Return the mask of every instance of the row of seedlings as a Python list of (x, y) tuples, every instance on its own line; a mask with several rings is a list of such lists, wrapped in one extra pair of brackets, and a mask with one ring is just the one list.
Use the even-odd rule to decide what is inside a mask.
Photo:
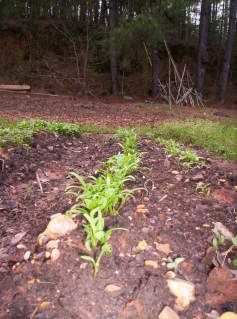
[(109, 158), (103, 170), (98, 177), (90, 177), (89, 180), (82, 177), (73, 171), (70, 175), (77, 180), (77, 185), (68, 186), (66, 190), (67, 194), (72, 194), (75, 198), (75, 203), (66, 214), (71, 216), (82, 215), (85, 221), (84, 229), (86, 234), (85, 246), (90, 255), (82, 256), (82, 258), (91, 262), (94, 269), (94, 279), (98, 271), (102, 256), (111, 254), (112, 248), (109, 240), (113, 231), (118, 230), (127, 230), (122, 228), (107, 229), (105, 223), (105, 215), (116, 215), (125, 203), (127, 198), (132, 196), (137, 189), (129, 189), (125, 188), (125, 182), (132, 181), (136, 180), (131, 174), (138, 170), (140, 163), (140, 155), (137, 146), (137, 135), (133, 130), (121, 129), (116, 132), (116, 137), (122, 141), (121, 146), (122, 152)]

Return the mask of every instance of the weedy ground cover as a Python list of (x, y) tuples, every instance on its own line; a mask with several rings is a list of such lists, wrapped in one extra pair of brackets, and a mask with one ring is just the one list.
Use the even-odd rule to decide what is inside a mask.
[(101, 171), (99, 177), (90, 177), (87, 180), (74, 172), (70, 174), (76, 181), (77, 185), (71, 185), (66, 188), (66, 193), (74, 196), (76, 202), (67, 213), (69, 216), (82, 215), (87, 223), (84, 226), (86, 237), (85, 247), (89, 251), (97, 249), (97, 256), (83, 256), (83, 258), (91, 262), (94, 269), (94, 278), (98, 271), (101, 259), (104, 254), (109, 255), (112, 250), (109, 240), (113, 231), (118, 230), (126, 230), (121, 228), (106, 229), (104, 218), (106, 214), (114, 215), (118, 213), (120, 208), (125, 204), (127, 198), (132, 196), (137, 189), (129, 189), (125, 188), (125, 183), (129, 181), (134, 181), (134, 178), (131, 174), (139, 168), (140, 160), (140, 156), (137, 147), (137, 134), (132, 130), (121, 129), (117, 131), (116, 137), (122, 140), (121, 147), (123, 152), (109, 158), (105, 166), (104, 171)]
[(203, 167), (205, 166), (205, 162), (201, 159), (199, 157), (194, 151), (188, 148), (184, 149), (182, 149), (178, 143), (171, 139), (167, 140), (163, 139), (158, 139), (158, 142), (164, 145), (167, 155), (173, 157), (177, 158), (180, 163), (187, 169), (189, 169), (193, 167)]
[(195, 119), (183, 121), (173, 121), (162, 123), (156, 128), (146, 127), (141, 127), (137, 129), (137, 133), (141, 135), (145, 135), (154, 138), (173, 139), (185, 143), (190, 144), (201, 147), (223, 157), (237, 161), (237, 127), (236, 123), (229, 122), (225, 121), (213, 121), (205, 119), (200, 119)]
[(41, 131), (45, 131), (51, 133), (66, 135), (70, 135), (78, 137), (87, 132), (90, 133), (109, 133), (113, 130), (109, 127), (97, 126), (90, 124), (82, 125), (67, 123), (52, 121), (47, 121), (39, 119), (33, 120), (24, 120), (17, 122), (10, 122), (4, 119), (0, 119), (0, 147), (6, 145), (21, 145), (26, 146), (30, 143), (32, 139), (34, 134)]

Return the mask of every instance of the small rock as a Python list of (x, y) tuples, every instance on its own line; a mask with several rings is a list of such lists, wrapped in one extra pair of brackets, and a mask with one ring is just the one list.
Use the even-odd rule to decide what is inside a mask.
[(18, 244), (16, 247), (18, 248), (16, 249), (22, 250), (27, 249), (26, 245), (22, 244)]
[(142, 205), (138, 205), (136, 209), (136, 213), (145, 214), (149, 213), (149, 210), (144, 206), (146, 205), (140, 204)]
[(104, 290), (105, 292), (113, 295), (119, 295), (121, 291), (121, 287), (118, 286), (113, 284), (110, 284), (106, 286)]
[(123, 99), (126, 101), (132, 101), (135, 99), (133, 97), (129, 96), (125, 96), (127, 95), (123, 96)]
[(207, 318), (210, 319), (220, 319), (219, 313), (217, 311), (213, 310), (209, 313), (206, 313)]
[(65, 215), (61, 214), (56, 214), (52, 216), (51, 215), (51, 220), (48, 225), (45, 231), (39, 235), (37, 241), (39, 245), (43, 245), (45, 243), (45, 239), (57, 239), (69, 233), (77, 228), (77, 224), (69, 217)]
[(45, 253), (45, 258), (48, 259), (51, 257), (51, 253), (47, 251)]
[(171, 309), (173, 308), (171, 308), (167, 306), (166, 306), (159, 315), (159, 317), (157, 318), (162, 319), (178, 319), (180, 318), (174, 310)]
[(164, 162), (164, 166), (166, 169), (170, 169), (171, 163), (169, 159), (167, 157)]
[[(208, 277), (206, 286), (207, 288), (206, 299), (206, 303), (212, 307), (215, 308), (219, 305), (221, 304), (225, 304), (231, 302), (237, 302), (237, 280), (236, 282), (235, 277), (227, 268), (217, 267), (213, 269), (212, 269)], [(229, 284), (224, 284), (227, 283)]]
[(173, 170), (171, 173), (174, 175), (179, 175), (179, 171)]
[(218, 201), (227, 203), (228, 204), (236, 204), (237, 202), (237, 195), (235, 191), (233, 191), (223, 188), (220, 189), (215, 191), (214, 191), (212, 195), (214, 199), (218, 200)]
[(19, 243), (23, 238), (26, 234), (26, 232), (21, 232), (17, 234), (11, 239), (11, 245), (15, 245)]
[(168, 244), (163, 244), (155, 243), (156, 247), (157, 250), (165, 254), (165, 255), (169, 255), (171, 252), (170, 245)]
[(177, 297), (176, 302), (176, 304), (177, 310), (182, 311), (188, 308), (191, 302), (195, 301), (195, 288), (194, 284), (188, 281), (183, 280), (179, 278), (175, 278), (173, 279), (168, 279), (167, 281), (168, 287), (170, 291), (173, 295)]
[(196, 176), (191, 177), (191, 181), (198, 182), (202, 181), (204, 178), (203, 174), (199, 173), (195, 175)]
[(220, 318), (221, 319), (237, 319), (237, 314), (233, 312), (227, 312), (223, 314), (222, 314)]
[(157, 261), (151, 260), (145, 260), (145, 266), (147, 267), (151, 267), (155, 269), (159, 268), (158, 267), (158, 265)]
[(86, 268), (88, 265), (89, 264), (85, 262), (80, 265), (80, 269), (86, 269)]
[(178, 182), (182, 181), (183, 177), (183, 176), (179, 174), (175, 176), (175, 178)]
[(54, 149), (54, 147), (53, 146), (48, 146), (47, 148), (49, 151), (53, 151)]
[(139, 242), (137, 247), (135, 247), (139, 250), (145, 250), (148, 246), (147, 242), (144, 240), (143, 240)]
[(26, 251), (23, 257), (24, 260), (27, 261), (29, 260), (31, 253), (30, 251)]
[(59, 250), (56, 248), (54, 248), (51, 253), (51, 259), (53, 262), (59, 259), (60, 255), (61, 255)]
[(168, 279), (172, 279), (176, 277), (176, 275), (173, 271), (169, 271), (165, 274), (165, 278)]
[(57, 248), (58, 248), (58, 244), (59, 244), (58, 240), (53, 240), (49, 241), (46, 245), (46, 250), (51, 250)]

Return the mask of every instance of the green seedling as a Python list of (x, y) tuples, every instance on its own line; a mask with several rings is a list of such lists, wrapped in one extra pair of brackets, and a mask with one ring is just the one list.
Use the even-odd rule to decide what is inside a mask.
[(86, 240), (85, 245), (88, 251), (100, 247), (101, 249), (97, 259), (91, 256), (82, 256), (82, 258), (91, 262), (94, 269), (94, 279), (98, 271), (101, 259), (104, 254), (110, 254), (112, 250), (109, 240), (114, 230), (127, 230), (123, 228), (105, 229), (104, 214), (117, 214), (120, 208), (124, 205), (127, 198), (133, 197), (133, 193), (138, 189), (124, 189), (125, 182), (134, 181), (134, 177), (130, 174), (138, 169), (140, 162), (140, 157), (137, 151), (137, 141), (135, 132), (130, 130), (119, 130), (117, 136), (123, 139), (122, 149), (124, 154), (119, 154), (111, 157), (106, 164), (106, 169), (100, 172), (98, 177), (91, 177), (87, 180), (73, 171), (70, 176), (76, 179), (78, 185), (71, 185), (66, 188), (66, 193), (74, 196), (76, 204), (66, 213), (71, 216), (82, 215), (86, 221), (84, 228), (86, 235)]
[(225, 242), (225, 238), (215, 227), (212, 231), (214, 235), (214, 237), (212, 241), (212, 245), (214, 249), (218, 249), (219, 246), (223, 246)]
[(128, 153), (130, 154), (118, 154), (111, 157), (110, 158), (107, 163), (107, 167), (118, 175), (123, 176), (129, 175), (134, 172), (138, 170), (140, 163), (140, 156), (136, 153), (132, 153), (134, 154)]
[(160, 140), (162, 144), (164, 144), (167, 155), (171, 157), (178, 157), (180, 153), (180, 148), (178, 143), (177, 143), (173, 140)]
[(186, 168), (189, 169), (193, 167), (204, 167), (205, 165), (204, 161), (201, 160), (195, 152), (190, 149), (186, 149), (184, 150), (180, 148), (180, 145), (173, 140), (171, 139), (169, 140), (159, 139), (159, 142), (165, 146), (165, 150), (168, 156), (178, 158), (179, 162)]
[(137, 152), (137, 135), (135, 131), (136, 130), (128, 129), (118, 129), (116, 133), (116, 137), (122, 139), (123, 144), (120, 144), (125, 155), (126, 154), (132, 154)]
[(174, 261), (167, 264), (167, 268), (171, 270), (177, 270), (179, 264), (185, 261), (185, 258), (181, 257), (177, 258), (174, 260)]
[(233, 239), (232, 237), (232, 242), (235, 247), (237, 247), (237, 234)]
[(94, 274), (93, 276), (95, 280), (97, 273), (98, 273), (101, 259), (105, 253), (105, 255), (107, 255), (111, 254), (112, 250), (111, 245), (107, 243), (105, 243), (101, 248), (101, 250), (97, 259), (96, 259), (91, 256), (87, 256), (85, 255), (80, 257), (83, 259), (91, 262), (94, 269)]
[(185, 168), (189, 169), (193, 167), (203, 167), (205, 166), (205, 162), (201, 160), (200, 159), (197, 154), (193, 151), (189, 149), (185, 149), (180, 152), (179, 158)]
[(98, 178), (91, 177), (92, 182), (87, 183), (84, 178), (75, 173), (70, 173), (70, 175), (76, 178), (80, 184), (78, 185), (73, 185), (66, 188), (66, 193), (76, 196), (76, 203), (80, 202), (81, 204), (76, 208), (80, 207), (89, 211), (91, 211), (99, 207), (101, 212), (104, 214), (109, 214), (113, 215), (118, 213), (117, 212), (125, 203), (128, 197), (133, 197), (133, 194), (137, 189), (128, 190), (123, 188), (125, 182), (134, 181), (134, 176), (123, 176), (119, 174), (106, 171)]
[(205, 196), (209, 196), (211, 191), (210, 186), (210, 184), (207, 184), (203, 182), (198, 182), (196, 185), (196, 191), (200, 194), (204, 195)]

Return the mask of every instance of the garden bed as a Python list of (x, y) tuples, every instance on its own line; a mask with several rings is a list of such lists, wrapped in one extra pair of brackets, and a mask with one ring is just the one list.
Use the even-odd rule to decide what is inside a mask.
[[(37, 235), (47, 227), (50, 215), (65, 212), (72, 206), (71, 198), (65, 195), (65, 189), (68, 184), (68, 173), (73, 170), (86, 177), (95, 173), (109, 157), (119, 152), (120, 148), (112, 135), (96, 135), (86, 134), (78, 138), (39, 132), (33, 139), (29, 148), (18, 147), (8, 147), (0, 152), (0, 198), (0, 215), (1, 221), (0, 238), (1, 246), (0, 289), (1, 305), (0, 318), (15, 319), (26, 318), (49, 319), (90, 318), (97, 319), (140, 318), (147, 319), (158, 318), (159, 314), (166, 305), (174, 308), (175, 299), (169, 291), (166, 282), (167, 264), (178, 257), (186, 258), (176, 271), (178, 276), (193, 283), (196, 290), (196, 300), (184, 311), (179, 313), (180, 318), (206, 318), (206, 314), (215, 309), (221, 313), (227, 310), (237, 311), (237, 300), (223, 299), (219, 303), (208, 290), (206, 282), (210, 272), (214, 266), (208, 263), (205, 258), (206, 252), (211, 243), (214, 222), (220, 221), (236, 234), (237, 230), (235, 219), (237, 174), (236, 167), (221, 166), (218, 161), (208, 158), (208, 154), (197, 151), (203, 157), (208, 165), (205, 169), (196, 167), (188, 171), (174, 159), (168, 158), (163, 147), (146, 138), (140, 138), (139, 149), (142, 155), (142, 162), (140, 170), (134, 174), (136, 181), (126, 186), (146, 188), (147, 192), (141, 190), (135, 194), (135, 201), (130, 198), (117, 216), (106, 216), (106, 227), (122, 227), (129, 230), (113, 232), (111, 239), (113, 250), (111, 256), (103, 256), (97, 278), (93, 279), (92, 265), (81, 258), (85, 251), (84, 243), (85, 237), (82, 225), (82, 220), (78, 217), (79, 227), (69, 235), (61, 239), (59, 244), (60, 258), (54, 262), (46, 258), (44, 247), (37, 246)], [(210, 188), (210, 195), (197, 193), (195, 177), (199, 174), (202, 182)], [(11, 243), (14, 236), (21, 232), (27, 232), (20, 242), (21, 246)], [(24, 255), (27, 250), (31, 253), (28, 260), (24, 260)], [(42, 189), (36, 177), (40, 178)]]

